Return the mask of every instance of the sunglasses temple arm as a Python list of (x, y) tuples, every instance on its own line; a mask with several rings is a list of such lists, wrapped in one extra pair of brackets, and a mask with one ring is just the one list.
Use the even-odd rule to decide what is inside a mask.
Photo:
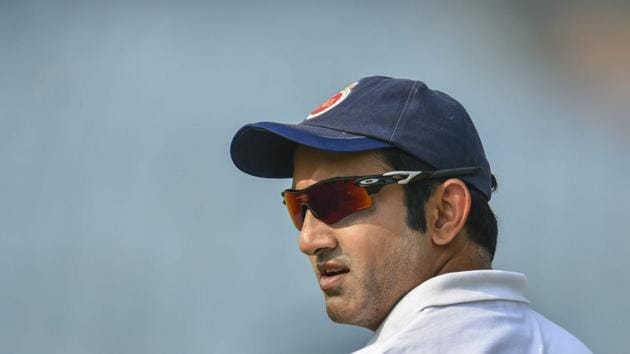
[(482, 170), (480, 167), (471, 167), (467, 168), (460, 168), (450, 169), (438, 170), (434, 172), (430, 172), (427, 178), (437, 178), (450, 177), (466, 175), (473, 175), (478, 173)]
[(406, 184), (414, 180), (436, 179), (438, 178), (451, 177), (465, 175), (471, 175), (479, 173), (482, 169), (479, 167), (470, 167), (468, 168), (464, 168), (446, 169), (434, 171), (394, 171), (383, 174), (383, 176), (406, 175), (406, 177), (397, 181), (398, 184)]

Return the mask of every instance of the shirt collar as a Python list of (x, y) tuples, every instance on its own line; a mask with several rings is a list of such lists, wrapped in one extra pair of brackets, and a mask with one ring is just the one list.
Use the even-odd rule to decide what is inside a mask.
[(475, 270), (469, 271), (448, 273), (431, 278), (422, 283), (405, 295), (393, 308), (374, 334), (368, 345), (388, 338), (399, 331), (413, 320), (417, 313), (428, 307), (449, 305), (480, 301), (497, 300), (522, 302), (529, 303), (524, 294), (526, 286), (526, 276), (520, 273), (496, 270)]

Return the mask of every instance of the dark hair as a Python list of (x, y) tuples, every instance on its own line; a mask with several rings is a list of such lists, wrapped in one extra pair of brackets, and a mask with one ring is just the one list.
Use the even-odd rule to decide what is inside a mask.
[[(471, 207), (465, 226), (471, 240), (486, 250), (492, 262), (496, 248), (498, 230), (496, 217), (491, 209), (485, 196), (478, 190), (469, 186), (472, 200)], [(405, 185), (405, 205), (407, 209), (407, 223), (410, 228), (422, 232), (426, 232), (425, 204), (434, 190), (444, 180), (436, 180), (419, 183), (412, 183)], [(386, 149), (381, 152), (383, 161), (396, 170), (435, 170), (430, 164), (425, 163), (398, 149)], [(496, 180), (492, 175), (492, 190), (496, 190)]]

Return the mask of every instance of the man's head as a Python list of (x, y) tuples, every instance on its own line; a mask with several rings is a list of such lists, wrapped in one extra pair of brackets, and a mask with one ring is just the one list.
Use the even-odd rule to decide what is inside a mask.
[[(460, 270), (489, 268), (489, 262), (478, 245), (471, 241), (467, 234), (466, 224), (472, 203), (470, 191), (460, 179), (448, 179), (434, 185), (423, 207), (422, 223), (424, 227), (422, 232), (414, 228), (417, 222), (412, 225), (403, 185), (394, 184), (385, 186), (379, 192), (372, 195), (372, 206), (349, 216), (334, 224), (330, 225), (318, 219), (306, 208), (298, 246), (309, 258), (326, 299), (326, 308), (329, 315), (336, 322), (352, 324), (375, 330), (399, 299), (416, 286), (435, 275)], [(385, 159), (385, 155), (380, 151), (357, 153), (334, 153), (298, 146), (294, 156), (293, 188), (304, 189), (318, 182), (336, 177), (374, 175), (391, 171), (392, 167)]]
[[(241, 170), (254, 175), (266, 177), (293, 177), (293, 188), (284, 194), (289, 211), (300, 232), (299, 247), (309, 257), (326, 298), (327, 311), (333, 320), (375, 329), (400, 298), (425, 280), (442, 273), (489, 267), (496, 243), (496, 221), (487, 205), (494, 183), (481, 143), (473, 124), (463, 107), (448, 95), (430, 89), (422, 82), (381, 77), (370, 77), (348, 86), (323, 103), (300, 124), (256, 123), (241, 128), (234, 138), (231, 149), (232, 159)], [(426, 171), (418, 175), (400, 171), (393, 175), (385, 173), (394, 170)], [(347, 176), (372, 176), (361, 179), (327, 180)], [(405, 184), (413, 176), (413, 182)]]

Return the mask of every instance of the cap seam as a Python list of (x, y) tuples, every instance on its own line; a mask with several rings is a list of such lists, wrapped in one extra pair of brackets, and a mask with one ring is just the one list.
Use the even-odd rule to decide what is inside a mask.
[(406, 101), (404, 106), (400, 113), (393, 130), (388, 139), (389, 142), (391, 142), (398, 129), (400, 122), (404, 116), (411, 100), (411, 99), (415, 93), (417, 87), (419, 83), (418, 81), (414, 81), (414, 82), (410, 90)]

